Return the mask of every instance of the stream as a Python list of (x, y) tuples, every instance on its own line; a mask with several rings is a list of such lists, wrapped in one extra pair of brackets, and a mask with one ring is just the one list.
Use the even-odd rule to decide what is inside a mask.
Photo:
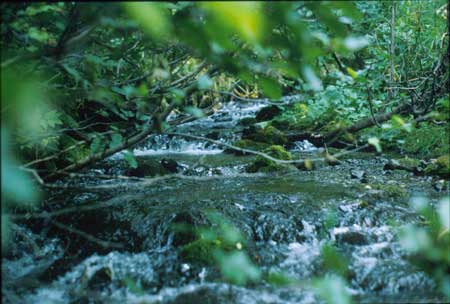
[[(193, 237), (172, 229), (174, 224), (197, 226), (206, 225), (205, 209), (218, 211), (243, 233), (248, 242), (245, 249), (262, 273), (281, 272), (300, 281), (305, 281), (324, 274), (320, 253), (323, 245), (331, 242), (349, 262), (348, 290), (356, 302), (431, 302), (441, 300), (433, 280), (409, 262), (396, 234), (397, 226), (421, 221), (409, 204), (410, 197), (423, 194), (434, 204), (445, 194), (434, 189), (431, 178), (415, 176), (405, 170), (383, 171), (388, 156), (360, 152), (346, 155), (337, 166), (318, 165), (313, 171), (292, 170), (285, 172), (248, 174), (244, 168), (256, 158), (252, 155), (240, 156), (224, 152), (224, 148), (210, 143), (163, 135), (153, 135), (133, 150), (142, 170), (137, 173), (145, 177), (156, 164), (164, 164), (179, 174), (168, 178), (161, 178), (144, 185), (136, 181), (80, 177), (63, 180), (61, 184), (71, 184), (74, 188), (53, 190), (43, 198), (40, 217), (14, 223), (16, 234), (10, 252), (2, 257), (2, 293), (4, 303), (315, 303), (322, 301), (308, 285), (276, 287), (264, 280), (244, 286), (226, 284), (215, 266), (186, 260), (179, 251)], [(177, 126), (175, 132), (194, 134), (229, 143), (238, 139), (243, 127), (238, 124), (240, 119), (254, 115), (264, 104), (242, 104), (230, 102), (211, 116)], [(128, 175), (129, 171), (122, 152), (82, 172), (88, 174)], [(320, 151), (308, 142), (295, 142), (288, 147), (294, 158), (315, 157)], [(364, 172), (366, 181), (351, 177), (354, 171)], [(123, 246), (102, 246), (88, 237)], [(372, 185), (387, 185), (390, 191)], [(87, 190), (85, 186), (106, 186)], [(73, 230), (62, 229), (61, 224)]]

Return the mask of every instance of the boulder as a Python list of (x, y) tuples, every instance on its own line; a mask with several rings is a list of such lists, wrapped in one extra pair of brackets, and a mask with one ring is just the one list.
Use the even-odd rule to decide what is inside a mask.
[(284, 133), (279, 130), (271, 125), (267, 125), (264, 129), (257, 126), (251, 126), (243, 130), (242, 138), (265, 143), (273, 145), (284, 145), (288, 143), (288, 141)]
[[(258, 156), (254, 162), (249, 166), (247, 168), (247, 172), (253, 173), (256, 172), (271, 172), (280, 170), (286, 168), (287, 166), (280, 164), (268, 159), (261, 156)], [(284, 160), (292, 160), (292, 155), (281, 146), (277, 145), (273, 145), (262, 151), (265, 153), (277, 159)]]

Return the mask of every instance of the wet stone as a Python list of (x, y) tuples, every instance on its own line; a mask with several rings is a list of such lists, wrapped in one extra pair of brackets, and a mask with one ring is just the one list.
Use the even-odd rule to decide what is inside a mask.
[(95, 273), (89, 280), (88, 283), (88, 288), (93, 289), (100, 289), (108, 285), (111, 281), (112, 273), (110, 268), (106, 267), (103, 267), (98, 270)]
[(160, 163), (161, 163), (162, 167), (169, 171), (169, 172), (173, 173), (177, 173), (181, 168), (181, 166), (175, 161), (171, 159), (162, 159)]
[(277, 106), (273, 105), (271, 106), (265, 107), (260, 110), (256, 115), (256, 119), (258, 122), (265, 121), (269, 120), (273, 118), (280, 113), (281, 113), (281, 109)]
[(351, 173), (351, 178), (356, 179), (360, 179), (360, 180), (366, 177), (367, 176), (365, 171), (359, 170), (352, 170)]
[(358, 231), (346, 231), (348, 232), (339, 233), (335, 235), (336, 241), (339, 243), (346, 243), (352, 245), (364, 245), (368, 244), (368, 240), (367, 240), (365, 235), (362, 233)]
[(254, 231), (254, 237), (255, 241), (267, 241), (286, 242), (290, 242), (303, 241), (304, 237), (301, 233), (303, 229), (303, 225), (301, 221), (293, 217), (284, 216), (276, 214), (261, 214), (256, 220)]

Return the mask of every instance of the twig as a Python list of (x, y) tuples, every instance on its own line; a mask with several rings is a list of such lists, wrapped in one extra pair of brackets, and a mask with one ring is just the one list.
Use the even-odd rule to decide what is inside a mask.
[[(237, 147), (232, 145), (215, 140), (200, 136), (174, 132), (175, 133), (166, 133), (169, 135), (180, 136), (182, 137), (206, 141), (213, 143), (217, 145), (226, 147), (240, 152), (257, 155), (269, 160), (275, 162), (279, 164), (289, 164), (304, 163), (306, 160), (311, 162), (315, 162), (326, 161), (325, 157), (314, 158), (308, 159), (284, 160), (278, 159), (271, 156), (266, 153)], [(332, 155), (333, 157), (337, 157), (356, 152), (363, 149), (368, 148), (368, 144), (358, 147), (352, 150), (348, 150)]]
[(244, 98), (234, 94), (234, 93), (222, 91), (218, 91), (210, 90), (213, 92), (218, 93), (224, 95), (228, 95), (241, 101), (248, 102), (257, 102), (264, 103), (272, 105), (279, 105), (288, 104), (292, 101), (284, 102), (283, 103), (283, 99), (289, 99), (287, 100), (293, 99), (297, 100), (297, 98), (302, 98), (302, 96), (300, 95), (285, 96), (283, 97), (279, 100), (271, 100), (267, 98), (260, 99)]
[(55, 220), (51, 220), (50, 222), (57, 227), (63, 230), (65, 230), (71, 233), (76, 234), (88, 240), (89, 241), (97, 244), (104, 248), (115, 248), (119, 249), (124, 247), (124, 245), (119, 243), (102, 240), (91, 235), (85, 232), (80, 230), (63, 224)]

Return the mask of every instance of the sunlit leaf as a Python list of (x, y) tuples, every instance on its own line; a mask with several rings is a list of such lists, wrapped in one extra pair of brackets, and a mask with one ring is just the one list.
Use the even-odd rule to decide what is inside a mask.
[(199, 78), (197, 81), (198, 88), (201, 90), (205, 90), (210, 88), (213, 84), (213, 82), (209, 76), (205, 74), (200, 77)]
[(168, 10), (160, 3), (132, 2), (127, 2), (123, 4), (126, 10), (130, 15), (134, 19), (143, 26), (143, 28), (152, 38), (157, 39), (161, 39), (167, 37), (170, 33), (172, 29), (172, 24), (170, 23)]
[(193, 117), (199, 118), (204, 117), (204, 112), (200, 109), (196, 107), (188, 106), (184, 108), (184, 111), (189, 114), (195, 116)]
[(259, 269), (253, 264), (249, 258), (244, 252), (240, 251), (235, 251), (228, 254), (218, 254), (217, 258), (219, 262), (220, 269), (224, 278), (235, 284), (241, 285), (245, 284), (250, 281), (256, 281), (260, 279), (261, 273)]
[(358, 75), (352, 68), (348, 67), (346, 69), (350, 76), (354, 79), (355, 79), (359, 76)]
[(214, 18), (216, 18), (218, 22), (232, 29), (244, 39), (251, 42), (257, 42), (261, 37), (263, 33), (263, 22), (264, 22), (261, 10), (261, 2), (203, 2), (202, 4), (205, 9), (213, 14)]
[(310, 159), (306, 158), (304, 161), (305, 168), (308, 170), (312, 170), (313, 168), (313, 167), (312, 163)]
[(326, 303), (333, 304), (351, 304), (351, 298), (346, 289), (345, 283), (343, 279), (339, 277), (335, 276), (331, 276), (320, 280), (315, 283), (315, 286), (320, 296), (324, 299)]
[(382, 150), (380, 142), (378, 138), (376, 137), (372, 137), (368, 139), (368, 143), (373, 146), (374, 146), (377, 152), (380, 153), (382, 152)]
[(351, 51), (356, 51), (361, 49), (365, 47), (369, 44), (369, 41), (364, 37), (355, 37), (351, 36), (344, 39), (344, 44), (347, 49)]
[(268, 97), (272, 99), (277, 99), (281, 98), (282, 94), (282, 92), (279, 84), (274, 80), (270, 78), (266, 77), (261, 77), (258, 82), (261, 86), (263, 93)]
[(442, 224), (447, 230), (450, 229), (450, 200), (447, 196), (446, 198), (441, 199), (438, 206), (438, 213), (440, 217), (440, 220)]
[(319, 91), (323, 89), (321, 80), (318, 78), (312, 68), (308, 65), (304, 65), (302, 71), (302, 73), (305, 79), (309, 85), (311, 89), (315, 91)]
[(2, 128), (1, 133), (1, 183), (2, 203), (9, 204), (13, 202), (21, 206), (30, 206), (36, 202), (38, 198), (36, 189), (29, 176), (23, 171), (19, 169), (19, 165), (17, 161), (10, 150), (11, 146), (8, 140), (9, 137), (5, 128)]

